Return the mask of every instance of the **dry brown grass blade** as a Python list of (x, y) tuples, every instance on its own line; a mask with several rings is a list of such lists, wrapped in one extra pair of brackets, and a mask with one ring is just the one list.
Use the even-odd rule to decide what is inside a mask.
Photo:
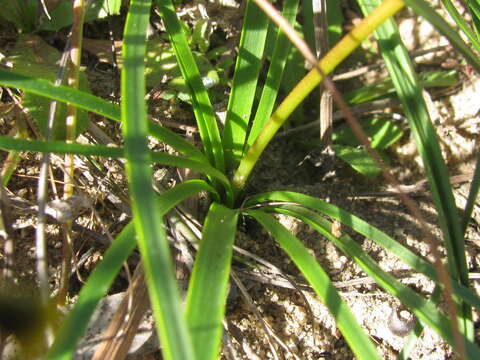
[[(315, 37), (317, 59), (322, 58), (329, 50), (328, 37), (327, 10), (326, 0), (313, 0), (312, 4), (314, 13)], [(320, 135), (320, 139), (323, 146), (327, 147), (331, 145), (332, 138), (333, 103), (331, 94), (322, 87), (320, 89), (320, 110), (319, 115)]]
[(124, 298), (118, 308), (109, 326), (102, 335), (101, 338), (106, 339), (101, 342), (92, 359), (93, 360), (114, 359), (119, 360), (124, 359), (127, 355), (142, 319), (149, 306), (149, 301), (147, 288), (145, 283), (143, 267), (139, 262), (135, 271), (129, 288)]

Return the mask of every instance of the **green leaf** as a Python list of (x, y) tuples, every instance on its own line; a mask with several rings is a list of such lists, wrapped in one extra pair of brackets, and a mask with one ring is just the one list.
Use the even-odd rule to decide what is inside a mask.
[[(0, 68), (0, 84), (21, 89), (25, 91), (44, 96), (54, 100), (72, 104), (86, 110), (93, 112), (111, 119), (120, 122), (120, 107), (93, 95), (74, 89), (64, 86), (54, 86), (51, 82), (44, 80), (18, 74), (12, 71), (6, 70)], [(155, 123), (149, 121), (148, 125), (149, 134), (163, 141), (182, 153), (198, 161), (206, 162), (204, 155), (196, 148), (191, 144), (170, 130)]]
[[(260, 132), (264, 125), (271, 115), (276, 100), (283, 76), (283, 73), (291, 47), (290, 41), (280, 28), (277, 28), (274, 50), (270, 58), (270, 65), (262, 92), (258, 107), (256, 111), (255, 117), (252, 123), (252, 127), (248, 136), (247, 147), (251, 146)], [(282, 16), (293, 26), (298, 9), (298, 0), (286, 0), (284, 5)]]
[(171, 0), (157, 1), (157, 5), (159, 9), (173, 48), (175, 52), (180, 69), (188, 87), (191, 98), (192, 104), (204, 150), (210, 162), (219, 170), (223, 172), (225, 168), (223, 149), (214, 111), (207, 92), (201, 78), (199, 70), (189, 46), (184, 32), (181, 23), (178, 18)]
[(54, 342), (44, 359), (51, 360), (63, 360), (72, 359), (74, 354), (76, 345), (86, 330), (91, 317), (98, 303), (106, 294), (121, 267), (136, 246), (135, 235), (133, 224), (129, 223), (116, 238), (115, 240), (105, 253), (102, 260), (95, 268), (82, 288), (74, 306), (58, 331)]
[(480, 152), (477, 156), (477, 160), (476, 164), (473, 178), (471, 183), (468, 197), (463, 216), (462, 227), (464, 234), (467, 228), (469, 222), (471, 218), (472, 212), (474, 207), (477, 202), (478, 193), (480, 188)]
[(332, 145), (335, 155), (347, 163), (354, 169), (363, 175), (367, 177), (372, 178), (378, 176), (381, 170), (378, 166), (373, 160), (370, 156), (367, 151), (362, 148), (358, 148), (354, 147), (338, 145)]
[(430, 22), (442, 35), (446, 37), (454, 48), (462, 54), (471, 65), (475, 68), (477, 72), (480, 72), (480, 58), (469, 47), (462, 39), (459, 35), (457, 30), (453, 28), (445, 21), (443, 17), (436, 12), (425, 0), (404, 0), (405, 3), (414, 10), (417, 14), (422, 16)]
[[(377, 284), (397, 298), (411, 310), (417, 317), (428, 325), (453, 346), (456, 346), (452, 330), (450, 320), (441, 313), (433, 302), (428, 301), (420, 296), (408, 287), (402, 284), (391, 275), (381, 269), (379, 265), (347, 234), (338, 237), (331, 235), (332, 223), (326, 220), (318, 214), (296, 205), (281, 205), (271, 209), (280, 213), (294, 216), (309, 225), (331, 241), (343, 252), (350, 257), (371, 277), (375, 280)], [(465, 338), (465, 344), (467, 353), (469, 358), (474, 359), (480, 357), (480, 350), (475, 343)]]
[[(457, 25), (469, 39), (476, 49), (477, 52), (480, 51), (480, 43), (478, 39), (478, 34), (475, 34), (462, 15), (460, 15), (457, 9), (455, 4), (454, 4), (449, 0), (442, 0), (443, 4)], [(470, 8), (470, 3), (475, 3), (475, 1), (468, 1)]]
[[(395, 94), (395, 88), (391, 78), (386, 79), (374, 84), (362, 87), (362, 88), (350, 91), (344, 94), (345, 100), (350, 104), (358, 104), (372, 101), (378, 98)], [(452, 70), (447, 72), (443, 71), (437, 71), (419, 74), (419, 83), (423, 88), (446, 87), (455, 86), (458, 82), (457, 70)]]
[(185, 311), (190, 333), (192, 337), (197, 359), (217, 359), (219, 354), (222, 332), (222, 322), (224, 317), (233, 246), (238, 218), (238, 210), (232, 210), (214, 202), (210, 208), (205, 221), (203, 231), (191, 277)]
[(299, 269), (313, 288), (320, 299), (328, 308), (335, 320), (337, 326), (342, 333), (351, 349), (359, 359), (381, 359), (372, 342), (360, 326), (351, 312), (348, 306), (342, 299), (327, 274), (323, 269), (299, 240), (273, 218), (262, 211), (248, 210), (245, 213), (255, 218), (276, 240), (294, 262)]
[(133, 220), (144, 267), (146, 281), (159, 338), (162, 345), (162, 354), (166, 360), (179, 359), (186, 360), (195, 358), (191, 339), (181, 308), (181, 299), (173, 271), (173, 266), (162, 214), (159, 210), (159, 205), (151, 184), (152, 178), (147, 142), (148, 124), (145, 100), (145, 69), (144, 60), (146, 49), (145, 39), (149, 20), (151, 2), (147, 0), (132, 0), (126, 20), (123, 49), (124, 67), (121, 74), (122, 118), (125, 143), (126, 168), (132, 202)]
[(225, 150), (228, 171), (232, 170), (236, 167), (243, 152), (244, 148), (258, 80), (261, 67), (268, 27), (268, 18), (258, 6), (252, 0), (248, 0), (246, 6), (245, 15), (243, 24), (233, 82), (229, 100), (223, 135), (223, 142)]
[(198, 48), (203, 54), (207, 53), (210, 46), (210, 36), (213, 32), (212, 27), (210, 23), (210, 20), (206, 19), (199, 19), (194, 26), (192, 36), (192, 43), (198, 46)]
[[(35, 77), (53, 82), (56, 78), (58, 70), (58, 64), (62, 54), (56, 49), (47, 44), (43, 39), (38, 36), (29, 34), (20, 35), (15, 45), (6, 61), (12, 63), (15, 72), (24, 75)], [(26, 93), (22, 98), (22, 103), (32, 117), (37, 120), (39, 128), (45, 138), (48, 126), (48, 116), (51, 100), (33, 93)], [(67, 109), (66, 104), (62, 103), (57, 106), (53, 127), (52, 139), (59, 140), (65, 139), (66, 133), (66, 121)], [(85, 129), (88, 124), (87, 111), (82, 110), (77, 112), (76, 134), (81, 134)], [(89, 93), (89, 85), (84, 71), (80, 71), (79, 76), (79, 90)]]
[[(436, 282), (440, 282), (433, 266), (421, 257), (417, 255), (389, 236), (368, 223), (352, 214), (341, 209), (336, 206), (311, 196), (295, 192), (281, 191), (274, 191), (266, 193), (259, 194), (248, 199), (244, 205), (244, 208), (263, 204), (267, 207), (269, 203), (284, 202), (294, 204), (298, 204), (328, 216), (351, 228), (355, 231), (376, 243), (398, 257), (402, 261), (411, 268), (425, 275)], [(452, 282), (452, 286), (456, 294), (475, 307), (480, 311), (480, 298), (469, 289), (456, 282)]]
[[(380, 149), (384, 149), (390, 146), (398, 140), (400, 139), (403, 134), (402, 130), (392, 122), (383, 118), (369, 118), (361, 121), (361, 125), (366, 135), (371, 140), (370, 144), (372, 148)], [(360, 144), (353, 132), (349, 126), (344, 125), (336, 129), (333, 134), (333, 140), (335, 143), (354, 146), (359, 146)]]
[(16, 25), (19, 30), (26, 33), (33, 32), (36, 26), (38, 17), (39, 4), (38, 0), (26, 0), (22, 1), (18, 0), (0, 0), (0, 16)]
[[(11, 138), (7, 136), (0, 136), (0, 148), (7, 150), (28, 151), (47, 152), (63, 154), (72, 154), (90, 156), (98, 156), (114, 158), (126, 157), (124, 148), (117, 148), (108, 146), (96, 145), (68, 144), (64, 142), (56, 141), (50, 141), (28, 140)], [(198, 161), (180, 157), (161, 152), (149, 152), (150, 161), (165, 165), (191, 169), (199, 172), (216, 179), (228, 190), (231, 185), (225, 175), (209, 165)]]
[[(451, 277), (465, 286), (469, 287), (468, 270), (465, 254), (465, 246), (461, 223), (452, 190), (446, 165), (442, 155), (436, 131), (431, 122), (426, 104), (422, 95), (422, 89), (417, 79), (414, 69), (407, 51), (401, 40), (396, 23), (392, 20), (388, 20), (374, 32), (379, 44), (380, 50), (400, 100), (404, 107), (405, 113), (415, 138), (416, 144), (423, 161), (429, 183), (430, 190), (438, 213), (438, 221), (443, 234), (443, 241), (447, 252), (448, 266)], [(469, 338), (473, 339), (473, 327), (471, 309), (467, 304), (463, 303), (459, 311), (462, 321), (460, 332), (469, 334)], [(363, 13), (368, 13), (372, 7), (378, 4), (379, 0), (364, 2), (360, 1)]]
[[(103, 260), (97, 265), (80, 292), (78, 299), (73, 308), (62, 325), (60, 329), (53, 345), (47, 355), (47, 359), (71, 359), (74, 353), (76, 344), (82, 336), (97, 305), (103, 296), (105, 296), (121, 266), (127, 259), (136, 245), (133, 223), (129, 223), (116, 238), (104, 255)], [(159, 205), (158, 210), (161, 215), (164, 215), (180, 202), (201, 191), (216, 192), (213, 188), (205, 182), (201, 180), (191, 180), (177, 185), (173, 188), (166, 191), (159, 196)]]
[[(43, 24), (39, 26), (39, 30), (48, 31), (57, 31), (72, 24), (73, 14), (72, 2), (69, 0), (63, 0), (55, 8), (49, 11), (49, 13), (52, 19), (44, 22)], [(85, 23), (88, 23), (98, 19), (102, 19), (110, 15), (116, 15), (120, 14), (121, 0), (96, 0), (88, 2), (88, 7), (85, 14)]]

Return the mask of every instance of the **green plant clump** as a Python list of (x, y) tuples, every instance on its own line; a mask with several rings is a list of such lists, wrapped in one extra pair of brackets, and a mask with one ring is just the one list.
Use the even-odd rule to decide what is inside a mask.
[[(120, 268), (137, 245), (140, 251), (164, 359), (215, 359), (219, 356), (235, 234), (242, 217), (252, 218), (266, 229), (297, 267), (331, 313), (339, 330), (358, 359), (381, 359), (372, 340), (360, 325), (324, 270), (301, 241), (276, 220), (274, 214), (284, 214), (295, 217), (320, 233), (359, 265), (378, 285), (405, 305), (418, 319), (421, 326), (429, 326), (465, 358), (480, 358), (480, 350), (473, 339), (472, 306), (480, 311), (480, 299), (469, 287), (465, 257), (464, 224), (471, 214), (467, 211), (464, 220), (458, 213), (436, 136), (421, 95), (421, 88), (392, 18), (406, 4), (440, 30), (475, 69), (480, 69), (480, 61), (449, 25), (423, 0), (357, 1), (367, 17), (332, 48), (319, 64), (322, 74), (315, 68), (300, 80), (279, 106), (274, 108), (281, 81), (269, 81), (281, 78), (289, 52), (282, 49), (290, 43), (283, 32), (270, 26), (270, 18), (252, 1), (247, 1), (238, 53), (231, 88), (224, 128), (220, 131), (211, 102), (182, 25), (171, 1), (130, 0), (123, 38), (121, 82), (121, 105), (115, 105), (88, 93), (63, 86), (54, 86), (49, 79), (41, 79), (4, 68), (0, 69), (0, 84), (69, 104), (121, 123), (124, 141), (123, 147), (71, 144), (61, 141), (23, 140), (0, 136), (0, 148), (7, 150), (51, 152), (125, 159), (133, 214), (131, 222), (117, 237), (83, 287), (73, 308), (57, 332), (45, 359), (70, 359), (96, 305), (105, 294)], [(319, 199), (296, 192), (278, 191), (245, 195), (245, 188), (255, 164), (276, 132), (313, 89), (371, 33), (376, 35), (394, 87), (402, 103), (424, 163), (443, 234), (447, 256), (445, 263), (449, 275), (445, 280), (440, 270), (387, 235), (354, 215)], [(152, 5), (159, 11), (176, 57), (196, 119), (201, 140), (201, 150), (171, 131), (148, 120), (145, 101), (146, 83), (144, 60), (148, 44), (146, 36)], [(174, 275), (172, 261), (163, 218), (175, 205), (200, 192), (209, 192), (211, 202), (204, 221), (184, 308)], [(457, 322), (440, 310), (433, 298), (428, 299), (405, 286), (384, 270), (347, 234), (333, 231), (334, 225), (327, 217), (378, 243), (413, 269), (433, 280), (451, 299), (457, 314)], [(188, 180), (160, 194), (151, 187), (153, 163), (195, 170), (204, 175), (204, 179)], [(259, 99), (255, 98), (269, 26), (274, 32), (274, 45), (266, 81)], [(172, 146), (180, 155), (172, 155), (148, 150), (148, 135)], [(299, 0), (285, 0), (282, 14), (289, 23), (294, 24)], [(384, 131), (396, 131), (375, 123), (371, 123)], [(382, 148), (389, 145), (378, 140), (376, 147)], [(479, 188), (477, 175), (473, 188)], [(24, 24), (26, 30), (34, 25)]]

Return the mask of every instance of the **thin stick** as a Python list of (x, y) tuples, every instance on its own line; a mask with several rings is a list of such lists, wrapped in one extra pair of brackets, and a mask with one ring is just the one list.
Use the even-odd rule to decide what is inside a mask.
[[(37, 272), (41, 305), (47, 307), (49, 300), (49, 284), (48, 267), (46, 241), (45, 237), (46, 219), (47, 187), (48, 175), (48, 171), (50, 160), (50, 153), (44, 153), (41, 162), (38, 183), (37, 193), (38, 211), (36, 233), (36, 250)], [(68, 40), (64, 52), (60, 61), (59, 70), (54, 85), (58, 86), (62, 83), (68, 57), (68, 50), (70, 46), (70, 40)], [(48, 116), (48, 125), (45, 137), (47, 141), (51, 139), (54, 119), (57, 105), (57, 101), (51, 101)]]

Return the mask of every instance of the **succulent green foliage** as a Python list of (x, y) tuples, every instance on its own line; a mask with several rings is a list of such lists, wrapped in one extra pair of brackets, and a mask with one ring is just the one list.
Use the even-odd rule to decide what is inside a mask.
[(332, 145), (335, 155), (347, 163), (354, 169), (363, 175), (369, 178), (374, 178), (380, 174), (381, 170), (375, 162), (370, 156), (367, 151), (362, 148), (347, 146)]
[[(73, 17), (72, 0), (63, 0), (55, 8), (49, 11), (51, 18), (51, 20), (46, 19), (46, 21), (38, 27), (38, 30), (57, 31), (72, 24)], [(90, 1), (86, 10), (85, 17), (85, 22), (87, 23), (99, 19), (103, 19), (110, 15), (118, 15), (120, 12), (121, 0), (98, 0), (94, 1)]]
[[(49, 45), (41, 38), (35, 35), (24, 34), (19, 36), (14, 48), (9, 56), (6, 60), (12, 63), (14, 71), (17, 73), (51, 81), (52, 83), (56, 79), (61, 53), (57, 50)], [(48, 125), (48, 116), (51, 100), (47, 98), (26, 92), (22, 98), (23, 105), (37, 122), (42, 135), (46, 136)], [(65, 139), (65, 131), (66, 105), (62, 103), (58, 104), (53, 126), (52, 139), (57, 140), (61, 140)], [(88, 123), (87, 111), (78, 110), (78, 115), (76, 134), (80, 134), (86, 127)], [(84, 73), (80, 70), (79, 79), (79, 89), (89, 93), (88, 82)]]
[[(378, 118), (372, 118), (361, 121), (362, 128), (367, 136), (370, 140), (370, 144), (373, 148), (380, 149), (384, 149), (390, 146), (400, 139), (404, 132), (396, 125), (391, 121), (380, 117)], [(360, 145), (356, 137), (350, 127), (343, 125), (334, 131), (333, 136), (333, 140), (338, 144), (356, 146)]]
[(23, 32), (31, 32), (35, 30), (37, 23), (38, 18), (39, 6), (40, 5), (38, 0), (0, 0), (0, 17), (1, 17), (15, 24), (18, 29)]
[[(347, 102), (353, 105), (363, 103), (387, 96), (395, 95), (395, 88), (391, 79), (388, 78), (377, 83), (355, 90), (345, 93), (344, 97)], [(458, 83), (457, 70), (453, 70), (446, 72), (438, 71), (419, 74), (419, 80), (420, 84), (423, 88), (446, 87), (453, 86)]]

